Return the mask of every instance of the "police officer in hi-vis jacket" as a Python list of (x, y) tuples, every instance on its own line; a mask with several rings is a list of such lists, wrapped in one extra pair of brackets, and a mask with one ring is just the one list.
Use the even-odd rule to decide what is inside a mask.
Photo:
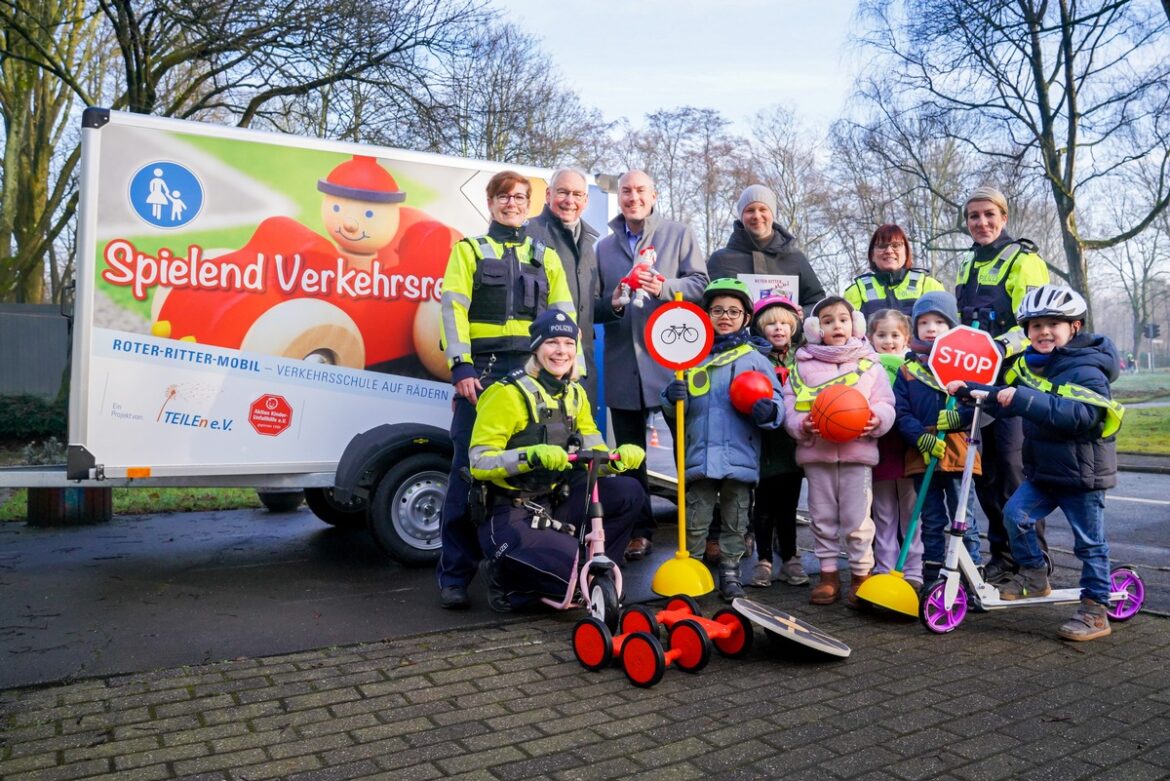
[[(974, 243), (961, 264), (956, 281), (956, 297), (962, 324), (977, 326), (993, 335), (1006, 359), (1023, 352), (1028, 340), (1014, 317), (1029, 290), (1049, 283), (1048, 267), (1029, 239), (1011, 237), (1006, 231), (1008, 212), (1006, 197), (998, 190), (984, 185), (974, 190), (964, 204), (964, 221)], [(991, 556), (985, 568), (985, 578), (994, 583), (1015, 571), (1003, 514), (1003, 507), (1021, 483), (1023, 436), (1020, 417), (995, 420), (982, 431), (982, 475), (975, 478), (976, 491), (982, 508), (989, 521), (988, 534)], [(1042, 522), (1037, 522), (1037, 532), (1041, 546), (1046, 550)]]
[(524, 225), (528, 217), (531, 182), (516, 172), (503, 171), (490, 178), (487, 187), (487, 204), (492, 218), (487, 234), (458, 242), (453, 248), (443, 281), (441, 339), (455, 389), (451, 432), (454, 448), (451, 472), (441, 520), (442, 547), (437, 570), (441, 606), (456, 609), (469, 607), (467, 588), (481, 557), (475, 531), (466, 514), (470, 484), (466, 475), (469, 445), (479, 396), (490, 385), (523, 365), (529, 355), (529, 326), (546, 310), (558, 310), (573, 318), (575, 310), (560, 259), (555, 252), (526, 235)]

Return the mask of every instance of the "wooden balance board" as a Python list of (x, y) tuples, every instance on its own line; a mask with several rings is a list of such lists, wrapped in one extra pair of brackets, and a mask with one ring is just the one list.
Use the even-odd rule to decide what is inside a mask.
[(839, 658), (847, 658), (851, 653), (850, 647), (841, 641), (797, 617), (775, 608), (744, 598), (735, 598), (731, 607), (751, 622), (778, 637), (795, 642), (810, 649)]

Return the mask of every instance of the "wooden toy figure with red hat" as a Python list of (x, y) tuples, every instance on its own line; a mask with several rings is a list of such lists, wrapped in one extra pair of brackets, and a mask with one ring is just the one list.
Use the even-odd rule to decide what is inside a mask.
[(438, 348), (438, 302), (441, 280), (451, 248), (462, 234), (421, 211), (404, 205), (407, 196), (390, 173), (373, 156), (357, 155), (333, 167), (315, 186), (322, 198), (320, 214), (326, 237), (290, 217), (278, 216), (263, 220), (242, 249), (200, 259), (201, 263), (237, 267), (241, 273), (216, 277), (241, 279), (238, 287), (175, 286), (155, 293), (152, 309), (155, 313), (153, 335), (362, 369), (389, 370), (412, 376), (445, 378), (448, 369)]
[[(634, 265), (629, 273), (620, 280), (620, 288), (619, 303), (623, 306), (633, 303), (635, 307), (642, 308), (649, 295), (642, 287), (639, 276), (640, 271), (654, 272), (657, 261), (657, 253), (653, 246), (648, 246), (639, 252), (639, 262)], [(661, 282), (665, 280), (664, 276), (655, 273), (655, 279)]]

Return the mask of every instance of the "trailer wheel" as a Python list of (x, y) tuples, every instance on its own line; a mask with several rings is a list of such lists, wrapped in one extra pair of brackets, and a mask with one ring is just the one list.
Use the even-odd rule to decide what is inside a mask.
[(306, 504), (316, 517), (325, 523), (340, 528), (349, 529), (360, 528), (366, 524), (366, 501), (353, 495), (348, 502), (340, 502), (335, 497), (332, 488), (305, 488), (304, 492)]
[(295, 511), (300, 505), (304, 497), (302, 489), (288, 490), (258, 490), (257, 495), (261, 502), (270, 513), (286, 513)]
[(441, 545), (440, 530), (440, 516), (448, 484), (450, 465), (449, 459), (434, 453), (420, 453), (407, 458), (388, 470), (379, 482), (367, 514), (368, 524), (375, 541), (386, 553), (407, 566), (420, 566), (434, 564), (438, 559)]

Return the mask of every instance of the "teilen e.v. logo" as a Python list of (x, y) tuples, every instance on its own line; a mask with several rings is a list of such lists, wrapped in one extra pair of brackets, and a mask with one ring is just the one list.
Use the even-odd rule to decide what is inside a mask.
[(203, 187), (193, 172), (181, 164), (168, 161), (155, 161), (142, 166), (131, 179), (128, 194), (132, 208), (147, 223), (160, 228), (177, 228), (185, 225), (197, 216), (203, 207), (204, 197)]

